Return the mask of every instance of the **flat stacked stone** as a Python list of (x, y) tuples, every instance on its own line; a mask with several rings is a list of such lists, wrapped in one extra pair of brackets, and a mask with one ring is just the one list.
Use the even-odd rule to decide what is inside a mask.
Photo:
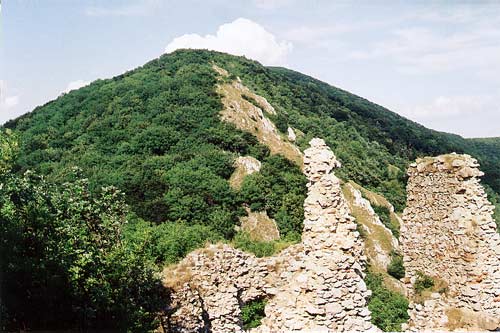
[(350, 213), (347, 203), (342, 193), (339, 180), (331, 171), (340, 165), (332, 152), (322, 139), (313, 139), (310, 143), (311, 147), (304, 152), (304, 171), (309, 180), (307, 197), (304, 203), (305, 217), (302, 238), (303, 250), (298, 261), (282, 276), (287, 281), (279, 288), (275, 297), (270, 300), (265, 309), (266, 316), (255, 332), (300, 331), (360, 331), (375, 330), (370, 321), (371, 317), (366, 302), (370, 294), (363, 280), (364, 263), (366, 259), (363, 255), (363, 245), (356, 230), (356, 224)]
[(478, 168), (479, 164), (469, 155), (448, 154), (432, 158), (419, 159), (408, 170), (409, 179), (407, 189), (407, 207), (404, 212), (400, 239), (406, 273), (406, 281), (410, 298), (416, 297), (413, 286), (419, 272), (432, 277), (444, 287), (441, 294), (433, 294), (432, 298), (421, 304), (411, 304), (408, 330), (446, 330), (453, 329), (488, 330), (500, 328), (500, 239), (492, 215), (494, 207), (489, 202), (479, 179), (483, 174)]

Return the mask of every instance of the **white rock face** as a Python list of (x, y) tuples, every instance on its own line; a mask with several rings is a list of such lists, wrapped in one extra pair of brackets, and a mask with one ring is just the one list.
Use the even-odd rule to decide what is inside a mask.
[(288, 127), (287, 131), (288, 135), (288, 140), (292, 142), (295, 142), (296, 140), (296, 135), (294, 131), (291, 127)]
[(255, 172), (256, 172), (260, 171), (261, 167), (261, 162), (253, 157), (251, 156), (241, 156), (239, 157), (238, 157), (235, 163), (236, 167), (241, 166), (244, 170), (246, 175), (249, 175)]
[(213, 246), (193, 252), (174, 268), (165, 271), (165, 285), (173, 290), (171, 306), (164, 320), (164, 328), (173, 332), (186, 332), (203, 331), (209, 329), (213, 332), (242, 332), (240, 304), (263, 297), (270, 298), (265, 309), (266, 317), (254, 332), (310, 331), (378, 331), (370, 322), (370, 312), (367, 308), (366, 301), (370, 294), (362, 278), (366, 258), (363, 254), (363, 245), (356, 230), (356, 225), (341, 191), (339, 179), (330, 171), (341, 165), (322, 139), (312, 139), (310, 148), (305, 151), (304, 171), (309, 180), (307, 198), (304, 203), (305, 217), (302, 243), (289, 247), (276, 256), (268, 258), (258, 258), (226, 245)]
[(478, 178), (483, 174), (478, 168), (478, 164), (476, 160), (467, 155), (450, 154), (432, 158), (420, 159), (409, 167), (407, 207), (404, 212), (400, 240), (403, 253), (410, 296), (414, 296), (412, 285), (417, 276), (417, 272), (421, 272), (436, 279), (446, 286), (446, 292), (441, 294), (436, 293), (422, 305), (414, 305), (409, 312), (411, 317), (408, 329), (417, 331), (424, 330), (491, 330), (500, 328), (500, 237), (496, 230), (496, 225), (492, 217), (494, 207), (490, 204)]

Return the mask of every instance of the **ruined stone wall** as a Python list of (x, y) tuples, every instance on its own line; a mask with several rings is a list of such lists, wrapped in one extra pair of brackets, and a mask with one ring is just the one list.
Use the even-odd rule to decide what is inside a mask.
[(265, 309), (266, 317), (254, 332), (297, 331), (307, 330), (358, 331), (375, 330), (370, 321), (370, 313), (366, 305), (366, 299), (370, 294), (362, 278), (365, 260), (362, 243), (340, 187), (340, 181), (331, 171), (340, 164), (322, 139), (313, 139), (310, 143), (311, 147), (304, 152), (304, 171), (309, 180), (307, 198), (304, 204), (305, 216), (302, 243), (289, 247), (276, 256), (268, 258), (259, 258), (235, 249), (227, 245), (214, 245), (193, 252), (175, 267), (165, 270), (165, 285), (173, 291), (171, 305), (163, 325), (167, 331), (176, 332), (210, 331), (215, 332), (242, 332), (241, 306), (252, 299), (269, 298)]
[[(409, 179), (407, 189), (408, 196), (407, 207), (404, 212), (400, 241), (404, 259), (409, 296), (416, 301), (420, 298), (421, 304), (411, 304), (409, 330), (440, 330), (463, 329), (478, 330), (500, 328), (500, 238), (492, 217), (494, 207), (489, 202), (479, 180), (483, 173), (479, 171), (477, 161), (467, 155), (450, 154), (432, 158), (419, 159), (408, 170)], [(441, 288), (422, 301), (422, 295), (416, 295), (413, 286), (419, 272), (432, 277)]]
[(304, 171), (309, 181), (307, 197), (304, 204), (305, 216), (302, 238), (303, 252), (299, 255), (299, 260), (282, 275), (286, 282), (282, 283), (275, 297), (270, 300), (265, 309), (266, 316), (262, 325), (255, 331), (262, 332), (270, 332), (299, 330), (362, 331), (373, 329), (370, 319), (370, 313), (366, 305), (366, 299), (370, 294), (363, 280), (364, 263), (366, 259), (363, 255), (363, 245), (356, 230), (356, 224), (342, 193), (339, 180), (331, 171), (341, 165), (322, 139), (313, 139), (310, 143), (311, 147), (304, 152)]

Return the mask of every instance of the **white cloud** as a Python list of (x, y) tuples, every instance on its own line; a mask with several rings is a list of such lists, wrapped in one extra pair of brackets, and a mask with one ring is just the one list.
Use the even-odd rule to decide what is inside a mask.
[(467, 96), (438, 96), (429, 103), (413, 106), (404, 105), (394, 106), (394, 110), (403, 115), (411, 119), (437, 130), (457, 133), (469, 137), (500, 136), (500, 129), (498, 125), (500, 122), (500, 106), (495, 102), (499, 99), (492, 95), (471, 95)]
[(243, 55), (247, 57), (261, 62), (267, 65), (286, 65), (288, 55), (292, 49), (292, 43), (285, 41), (277, 41), (276, 37), (259, 24), (244, 18), (239, 18), (232, 22), (219, 26), (215, 35), (211, 35), (201, 36), (197, 34), (187, 34), (173, 39), (166, 47), (165, 52), (169, 53), (175, 51), (176, 49), (191, 48), (215, 50), (236, 55)]
[(91, 83), (91, 81), (87, 81), (83, 80), (80, 79), (80, 80), (73, 81), (69, 83), (64, 91), (66, 93), (70, 92), (72, 90), (78, 89), (87, 85)]
[[(8, 111), (15, 106), (19, 104), (19, 96), (17, 95), (7, 95), (7, 85), (5, 81), (4, 80), (0, 80), (0, 112), (3, 113)], [(2, 118), (6, 115), (1, 114)]]
[(384, 59), (390, 60), (401, 73), (414, 74), (440, 73), (466, 69), (471, 69), (478, 73), (484, 68), (492, 69), (492, 66), (500, 70), (500, 45), (498, 41), (500, 37), (500, 21), (495, 13), (500, 14), (497, 7), (478, 6), (478, 8), (470, 7), (461, 7), (453, 10), (429, 11), (421, 11), (408, 16), (404, 28), (400, 22), (390, 30), (387, 37), (368, 43), (349, 53), (352, 59), (361, 60)]
[(478, 115), (482, 113), (491, 112), (495, 111), (496, 112), (500, 111), (500, 107), (495, 107), (495, 100), (492, 96), (486, 95), (483, 96), (476, 95), (472, 96), (440, 96), (436, 98), (430, 103), (424, 105), (420, 105), (403, 109), (402, 113), (414, 119), (431, 119), (455, 117), (474, 115)]

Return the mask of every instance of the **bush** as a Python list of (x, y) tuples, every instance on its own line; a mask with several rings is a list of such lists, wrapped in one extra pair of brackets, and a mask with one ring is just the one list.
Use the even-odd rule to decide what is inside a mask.
[(306, 179), (299, 167), (280, 155), (274, 155), (264, 159), (260, 172), (246, 176), (244, 180), (239, 194), (242, 200), (248, 204), (253, 211), (258, 211), (265, 210), (271, 218), (276, 220), (281, 235), (286, 237), (287, 235), (302, 232), (303, 222), (304, 216), (303, 205), (306, 195)]
[(122, 239), (121, 230), (126, 221), (127, 207), (124, 203), (122, 194), (113, 187), (103, 188), (98, 194), (92, 194), (89, 190), (87, 181), (75, 175), (76, 180), (57, 187), (28, 171), (25, 176), (19, 177), (8, 174), (1, 176), (0, 197), (0, 232), (2, 239), (0, 250), (2, 257), (0, 262), (2, 299), (0, 312), (8, 315), (2, 317), (1, 327), (9, 331), (27, 328), (34, 330), (73, 329), (112, 329), (122, 331), (146, 332), (155, 328), (157, 314), (164, 302), (161, 284), (156, 274), (158, 269), (144, 253), (131, 247)]
[(397, 279), (402, 279), (405, 275), (405, 269), (403, 263), (403, 259), (402, 255), (394, 251), (392, 251), (391, 256), (391, 261), (388, 266), (387, 269), (388, 274), (392, 276)]
[(258, 257), (264, 257), (273, 255), (275, 252), (275, 246), (274, 242), (252, 241), (248, 234), (243, 232), (240, 232), (234, 237), (233, 241), (233, 245), (237, 248), (247, 252), (253, 253)]
[(258, 299), (249, 302), (243, 305), (241, 309), (241, 315), (243, 323), (244, 329), (246, 330), (257, 327), (261, 324), (261, 320), (266, 316), (264, 311), (266, 303), (266, 299)]
[(432, 277), (429, 276), (419, 271), (418, 273), (417, 271), (417, 278), (414, 284), (414, 289), (419, 296), (424, 290), (434, 287), (435, 283)]
[(191, 251), (204, 246), (206, 242), (214, 243), (222, 239), (222, 236), (206, 226), (200, 225), (193, 225), (191, 226), (181, 222), (173, 222), (157, 225), (135, 218), (128, 224), (124, 230), (124, 237), (128, 242), (130, 246), (138, 247), (142, 252), (146, 253), (149, 258), (158, 264), (162, 265), (176, 263)]
[(386, 288), (383, 283), (383, 279), (382, 275), (373, 273), (368, 270), (365, 280), (368, 288), (372, 291), (372, 295), (368, 303), (368, 307), (372, 315), (372, 323), (384, 331), (401, 331), (401, 324), (406, 322), (409, 318), (407, 311), (409, 302), (403, 295), (392, 291)]
[(394, 236), (394, 237), (399, 238), (399, 228), (393, 224), (391, 220), (390, 211), (386, 206), (372, 205), (373, 208), (375, 212), (378, 216), (383, 224), (391, 231)]

